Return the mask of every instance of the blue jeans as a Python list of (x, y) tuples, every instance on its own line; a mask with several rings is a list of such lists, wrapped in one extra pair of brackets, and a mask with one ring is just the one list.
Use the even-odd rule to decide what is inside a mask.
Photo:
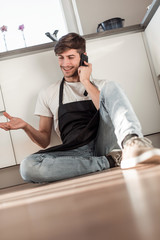
[(100, 93), (100, 120), (98, 132), (96, 139), (88, 144), (73, 150), (65, 151), (53, 152), (38, 154), (33, 154), (24, 159), (21, 163), (20, 170), (21, 175), (24, 180), (30, 182), (42, 183), (43, 182), (51, 182), (64, 179), (104, 170), (111, 167), (106, 157), (109, 152), (116, 148), (122, 148), (121, 144), (124, 138), (129, 134), (136, 134), (140, 137), (142, 137), (141, 127), (139, 122), (130, 103), (122, 90), (117, 83), (113, 82), (106, 82)]

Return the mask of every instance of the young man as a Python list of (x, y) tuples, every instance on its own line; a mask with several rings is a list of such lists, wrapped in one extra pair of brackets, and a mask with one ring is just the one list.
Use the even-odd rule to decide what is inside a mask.
[[(44, 149), (49, 145), (50, 141), (52, 125), (57, 133), (61, 137), (63, 144), (42, 150), (29, 156), (22, 161), (20, 168), (21, 175), (24, 180), (32, 182), (49, 182), (81, 175), (106, 169), (111, 167), (118, 166), (125, 168), (134, 167), (138, 164), (148, 162), (154, 159), (160, 160), (160, 149), (155, 149), (149, 140), (143, 137), (140, 124), (133, 110), (131, 105), (123, 92), (117, 84), (112, 82), (91, 79), (92, 66), (90, 63), (84, 62), (86, 66), (80, 66), (81, 54), (86, 54), (86, 50), (85, 39), (75, 33), (69, 33), (61, 38), (55, 45), (55, 53), (58, 57), (59, 65), (65, 78), (53, 84), (39, 95), (36, 107), (35, 114), (40, 115), (39, 129), (37, 130), (21, 119), (13, 117), (6, 113), (3, 114), (10, 120), (6, 123), (0, 123), (0, 127), (5, 130), (22, 129), (27, 133), (31, 140)], [(117, 148), (122, 149), (122, 159), (121, 156), (121, 150), (117, 151), (112, 151)]]

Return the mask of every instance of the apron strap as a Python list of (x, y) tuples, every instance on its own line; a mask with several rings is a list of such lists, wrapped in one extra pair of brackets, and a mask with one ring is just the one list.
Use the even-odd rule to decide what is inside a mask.
[(60, 85), (59, 98), (59, 106), (62, 104), (63, 100), (63, 90), (64, 82), (64, 78), (63, 78)]

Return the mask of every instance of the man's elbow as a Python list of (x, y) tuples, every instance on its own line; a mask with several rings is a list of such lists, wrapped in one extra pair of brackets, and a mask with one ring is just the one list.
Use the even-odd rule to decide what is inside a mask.
[(45, 133), (44, 132), (41, 138), (39, 143), (40, 147), (42, 147), (44, 149), (48, 147), (50, 143), (50, 135), (49, 135)]
[(34, 141), (37, 145), (44, 149), (47, 148), (50, 143), (50, 140), (42, 140), (40, 141)]
[(46, 142), (45, 144), (44, 141), (41, 145), (42, 148), (44, 149), (48, 147), (50, 142)]

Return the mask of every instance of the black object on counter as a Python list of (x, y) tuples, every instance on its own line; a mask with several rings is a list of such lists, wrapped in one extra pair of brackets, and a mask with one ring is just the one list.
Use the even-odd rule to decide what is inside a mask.
[(122, 28), (123, 26), (124, 20), (126, 20), (118, 17), (110, 19), (109, 19), (99, 24), (98, 23), (97, 32), (100, 32), (101, 30), (104, 31), (113, 29), (118, 28)]

